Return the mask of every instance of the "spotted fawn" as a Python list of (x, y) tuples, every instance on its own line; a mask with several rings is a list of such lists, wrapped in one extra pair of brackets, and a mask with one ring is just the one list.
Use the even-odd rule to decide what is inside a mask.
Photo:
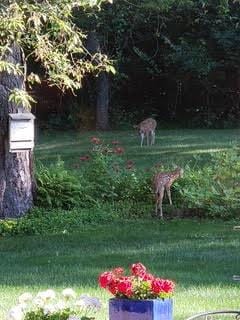
[[(174, 171), (157, 173), (154, 177), (153, 182), (155, 197), (155, 205), (156, 203), (155, 211), (156, 215), (163, 219), (162, 204), (163, 199), (164, 195), (164, 191), (166, 190), (170, 204), (171, 206), (172, 204), (171, 195), (171, 191), (170, 189), (172, 185), (177, 179), (182, 177), (183, 175), (183, 169), (177, 167)], [(158, 210), (159, 212), (160, 210), (159, 215), (158, 214)]]

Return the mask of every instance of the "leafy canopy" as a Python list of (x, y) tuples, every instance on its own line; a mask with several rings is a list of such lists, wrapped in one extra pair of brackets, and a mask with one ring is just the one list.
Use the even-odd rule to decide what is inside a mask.
[[(5, 0), (0, 5), (0, 72), (6, 72), (10, 74), (25, 76), (26, 71), (25, 67), (14, 63), (8, 58), (11, 54), (14, 45), (20, 46), (25, 54), (24, 59), (25, 66), (29, 59), (34, 60), (41, 64), (43, 68), (43, 72), (41, 72), (41, 77), (48, 81), (49, 85), (54, 85), (63, 90), (69, 89), (73, 91), (81, 87), (83, 77), (87, 74), (92, 73), (96, 74), (102, 71), (112, 71), (113, 69), (107, 56), (99, 53), (92, 55), (88, 52), (84, 44), (86, 38), (86, 34), (74, 24), (73, 17), (74, 11), (79, 10), (85, 11), (97, 7), (99, 10), (102, 2), (111, 2), (111, 0)], [(22, 103), (24, 107), (29, 107), (30, 97), (27, 100), (27, 95), (20, 92), (20, 90), (15, 90), (11, 94), (11, 100), (18, 104)], [(41, 81), (38, 75), (31, 73), (25, 80), (31, 84)]]

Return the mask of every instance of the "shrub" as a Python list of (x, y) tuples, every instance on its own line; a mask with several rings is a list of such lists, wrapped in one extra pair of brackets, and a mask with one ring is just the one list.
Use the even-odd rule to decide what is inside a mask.
[(78, 179), (64, 167), (64, 162), (58, 159), (56, 163), (51, 165), (47, 167), (41, 164), (39, 165), (36, 176), (37, 180), (37, 199), (36, 204), (42, 207), (55, 208), (70, 209), (82, 203), (83, 206), (90, 202), (95, 202), (84, 191), (84, 189)]
[[(121, 201), (125, 200), (138, 201), (143, 199), (148, 199), (151, 195), (151, 186), (149, 183), (149, 175), (134, 168), (133, 162), (129, 160), (126, 163), (121, 156), (124, 151), (123, 147), (111, 147), (101, 144), (96, 145), (90, 153), (90, 155), (84, 165), (81, 175), (81, 180), (84, 185), (85, 191), (91, 197), (95, 199), (95, 201)], [(95, 140), (99, 143), (101, 141)]]
[(175, 189), (178, 193), (177, 200), (181, 205), (182, 207), (190, 209), (200, 209), (203, 215), (209, 217), (234, 218), (239, 217), (240, 199), (240, 187), (239, 183), (240, 173), (240, 160), (239, 151), (236, 149), (226, 151), (216, 154), (212, 154), (209, 162), (205, 166), (192, 168), (188, 166), (185, 167), (185, 171), (184, 178), (178, 181), (174, 186)]
[(149, 213), (152, 205), (133, 202), (125, 202), (101, 203), (91, 207), (85, 208), (78, 207), (71, 210), (53, 209), (40, 208), (36, 207), (29, 212), (29, 214), (19, 219), (12, 219), (0, 220), (0, 236), (15, 235), (31, 235), (48, 234), (71, 233), (78, 230), (86, 225), (97, 225), (113, 223), (114, 224), (123, 221), (127, 221), (146, 217), (149, 218)]

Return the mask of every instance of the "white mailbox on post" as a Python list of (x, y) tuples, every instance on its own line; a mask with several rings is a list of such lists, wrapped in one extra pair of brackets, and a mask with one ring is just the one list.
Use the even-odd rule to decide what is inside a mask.
[(32, 150), (34, 146), (34, 122), (35, 116), (31, 113), (16, 113), (12, 114), (9, 114), (9, 151), (13, 153), (15, 152), (19, 152), (23, 151)]

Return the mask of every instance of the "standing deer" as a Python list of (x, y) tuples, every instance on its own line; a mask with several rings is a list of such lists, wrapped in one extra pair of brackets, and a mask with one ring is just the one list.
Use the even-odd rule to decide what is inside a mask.
[(156, 120), (155, 120), (151, 118), (148, 118), (146, 119), (135, 126), (133, 127), (137, 128), (141, 137), (141, 148), (143, 145), (144, 137), (146, 136), (147, 141), (147, 145), (149, 145), (149, 137), (151, 137), (150, 145), (151, 144), (152, 146), (155, 142), (155, 131), (157, 124)]
[(158, 216), (158, 210), (160, 210), (160, 214), (159, 216), (162, 220), (163, 218), (162, 206), (162, 202), (164, 195), (164, 191), (166, 190), (170, 204), (171, 205), (172, 205), (171, 194), (170, 188), (174, 182), (175, 181), (183, 176), (183, 169), (181, 168), (176, 168), (174, 171), (157, 173), (154, 177), (153, 182), (154, 186), (155, 200), (156, 205), (155, 210), (156, 215)]

